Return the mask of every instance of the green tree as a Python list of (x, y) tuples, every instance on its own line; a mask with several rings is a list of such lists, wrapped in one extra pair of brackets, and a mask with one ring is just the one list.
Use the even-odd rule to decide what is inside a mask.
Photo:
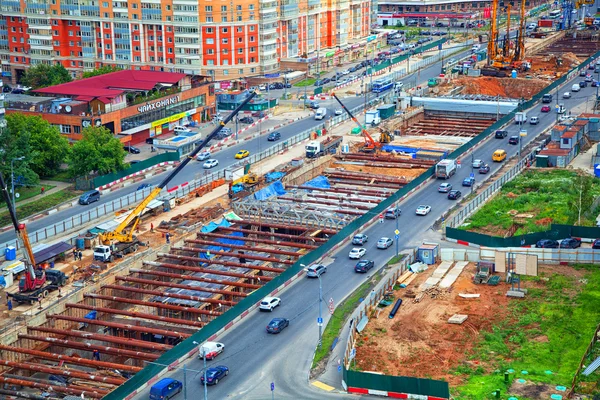
[(30, 87), (33, 89), (37, 89), (56, 85), (72, 81), (71, 74), (60, 64), (56, 64), (51, 66), (46, 64), (38, 64), (27, 69), (21, 80), (22, 84)]
[[(28, 131), (20, 131), (12, 132), (7, 126), (0, 129), (0, 170), (9, 188), (11, 184), (11, 162), (14, 168), (12, 170), (17, 181), (26, 185), (36, 185), (39, 181), (39, 176), (29, 167), (34, 155), (31, 149), (30, 140), (30, 135)], [(11, 115), (7, 115), (6, 117), (7, 121)]]
[(83, 74), (83, 78), (88, 78), (105, 74), (115, 72), (121, 71), (123, 69), (118, 67), (109, 65), (106, 65), (99, 68), (89, 71), (85, 71)]
[(594, 195), (592, 191), (592, 183), (593, 177), (585, 175), (583, 172), (578, 171), (578, 175), (573, 179), (572, 183), (571, 190), (575, 195), (569, 203), (570, 208), (574, 214), (574, 219), (577, 219), (577, 225), (581, 225), (581, 218), (585, 216), (586, 213), (590, 212), (594, 201)]
[(69, 161), (71, 175), (74, 177), (87, 175), (93, 172), (103, 175), (125, 169), (126, 167), (124, 160), (126, 153), (123, 148), (123, 144), (105, 127), (89, 127), (82, 130), (83, 139), (73, 145)]
[(33, 116), (17, 113), (6, 115), (7, 127), (11, 135), (16, 135), (20, 137), (28, 137), (29, 147), (29, 166), (38, 176), (43, 177), (51, 176), (59, 172), (61, 164), (66, 162), (70, 151), (70, 147), (67, 139), (61, 135), (59, 129), (48, 122), (39, 116)]

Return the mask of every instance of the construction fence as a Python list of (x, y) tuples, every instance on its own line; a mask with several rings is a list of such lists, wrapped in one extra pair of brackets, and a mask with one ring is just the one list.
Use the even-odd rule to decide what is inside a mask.
[(567, 264), (600, 264), (600, 252), (596, 250), (588, 248), (566, 249), (535, 248), (517, 247), (511, 247), (499, 249), (494, 248), (482, 247), (477, 248), (473, 247), (464, 247), (462, 248), (444, 248), (440, 249), (440, 257), (442, 261), (463, 261), (475, 263), (480, 261), (494, 263), (496, 259), (496, 253), (501, 252), (506, 254), (509, 258), (513, 258), (518, 254), (525, 255), (536, 256), (538, 264), (550, 264), (554, 265)]

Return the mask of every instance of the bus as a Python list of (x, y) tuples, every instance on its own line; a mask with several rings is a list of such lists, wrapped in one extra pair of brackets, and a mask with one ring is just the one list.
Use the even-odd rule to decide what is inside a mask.
[(394, 82), (392, 78), (380, 78), (373, 82), (372, 87), (372, 92), (379, 93), (380, 93), (392, 88), (394, 84)]
[(549, 19), (557, 19), (561, 17), (562, 15), (562, 11), (560, 10), (554, 10), (549, 13)]

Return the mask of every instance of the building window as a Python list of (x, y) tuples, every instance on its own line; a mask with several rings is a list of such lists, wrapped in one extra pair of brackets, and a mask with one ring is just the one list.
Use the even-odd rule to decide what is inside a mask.
[(229, 65), (229, 60), (225, 59), (226, 60), (221, 60), (223, 61), (223, 65)]
[(80, 134), (81, 132), (81, 127), (79, 126), (75, 126), (73, 127), (74, 129), (74, 133), (76, 134)]
[(222, 51), (223, 54), (228, 54), (228, 49), (224, 48)]
[(173, 49), (172, 48), (168, 48), (168, 54), (172, 54), (173, 53)]
[(66, 134), (70, 134), (71, 132), (71, 126), (69, 125), (62, 125), (61, 123), (60, 128), (61, 133)]
[[(238, 64), (243, 64), (244, 60), (243, 62), (243, 58), (238, 58), (237, 61)], [(239, 70), (242, 71), (244, 70)], [(242, 73), (241, 71), (240, 73)]]
[(243, 30), (241, 26), (238, 26), (236, 30), (237, 30), (238, 33), (241, 33)]
[(254, 42), (255, 38), (254, 36), (250, 36), (250, 42)]
[(252, 67), (254, 68), (250, 68), (250, 72), (253, 73), (257, 72), (256, 71), (256, 68)]
[(240, 11), (242, 10), (242, 6), (241, 5), (237, 5), (236, 8), (239, 12)]
[(221, 8), (221, 12), (225, 12), (227, 11), (227, 7), (226, 5), (222, 5)]
[(255, 47), (250, 47), (250, 52), (255, 52)]
[(213, 17), (211, 16), (209, 17), (208, 15), (206, 18), (206, 22), (208, 23), (212, 23), (213, 21)]
[(255, 57), (250, 57), (250, 62), (253, 63), (255, 62)]
[(250, 27), (250, 32), (254, 32), (255, 28), (254, 24), (253, 26), (252, 24)]
[(242, 22), (243, 21), (242, 16), (237, 16), (237, 19), (236, 19), (238, 22)]
[(73, 33), (73, 31), (69, 31), (68, 34), (68, 36), (74, 36)]
[(206, 44), (214, 44), (214, 39), (212, 38), (206, 38)]
[(254, 10), (254, 5), (252, 4), (250, 4), (248, 8), (250, 10)]
[(205, 12), (212, 12), (212, 6), (205, 6)]
[(214, 60), (207, 60), (207, 65), (214, 65)]
[(135, 56), (134, 59), (134, 61), (138, 62), (142, 61), (141, 60), (140, 56)]
[(238, 54), (243, 54), (243, 48), (238, 48)]
[(228, 28), (222, 28), (222, 33), (228, 33)]
[(242, 75), (244, 74), (244, 69), (239, 69), (238, 72), (241, 76)]
[(223, 70), (223, 75), (228, 75), (228, 70)]
[(104, 27), (105, 29), (109, 29), (110, 28), (110, 24), (108, 23), (104, 23)]
[(222, 22), (227, 22), (227, 16), (222, 16)]
[(228, 42), (228, 38), (222, 38), (222, 44), (227, 44)]
[(242, 43), (243, 42), (243, 38), (242, 37), (238, 37), (237, 39), (238, 43)]
[(207, 54), (210, 55), (214, 54), (214, 50), (212, 49), (207, 49)]
[(213, 32), (213, 28), (211, 27), (207, 27), (206, 29), (206, 33), (212, 34)]

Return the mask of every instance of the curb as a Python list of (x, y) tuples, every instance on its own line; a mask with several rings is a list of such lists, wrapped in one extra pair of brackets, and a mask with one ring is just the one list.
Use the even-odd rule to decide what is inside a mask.
[(408, 399), (431, 400), (447, 400), (446, 398), (436, 397), (437, 396), (420, 395), (410, 394), (398, 392), (380, 391), (382, 390), (367, 389), (351, 387), (348, 387), (348, 393), (356, 394), (375, 395), (394, 398), (401, 399)]
[(159, 163), (147, 168), (121, 178), (109, 183), (96, 188), (96, 190), (101, 191), (101, 194), (108, 193), (106, 190), (117, 184), (121, 183), (131, 178), (134, 178), (139, 176), (144, 175), (148, 172), (152, 172), (152, 170), (158, 167), (168, 166), (178, 164), (180, 163), (177, 161), (168, 161)]

